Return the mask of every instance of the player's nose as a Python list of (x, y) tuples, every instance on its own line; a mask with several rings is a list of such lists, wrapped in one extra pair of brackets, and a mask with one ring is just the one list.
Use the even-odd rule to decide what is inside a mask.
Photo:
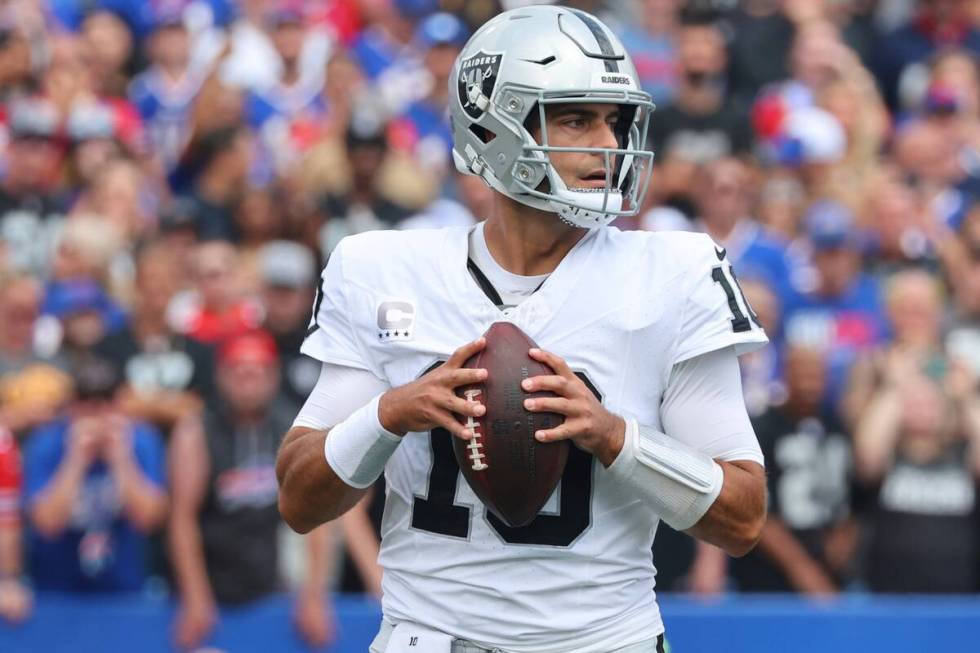
[(598, 126), (594, 131), (594, 138), (593, 147), (602, 148), (610, 148), (614, 149), (619, 147), (617, 138), (612, 125), (605, 122), (599, 122)]

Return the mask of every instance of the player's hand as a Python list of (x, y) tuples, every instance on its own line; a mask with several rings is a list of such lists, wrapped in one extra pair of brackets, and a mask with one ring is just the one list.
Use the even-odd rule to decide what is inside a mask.
[(455, 415), (479, 417), (485, 412), (485, 407), (477, 402), (471, 402), (456, 396), (455, 389), (460, 386), (479, 383), (487, 379), (487, 371), (483, 369), (470, 369), (461, 367), (467, 360), (485, 347), (486, 339), (481, 337), (456, 350), (446, 363), (424, 375), (415, 381), (388, 391), (382, 395), (379, 405), (379, 418), (383, 427), (392, 433), (403, 435), (408, 432), (425, 432), (437, 428), (444, 428), (454, 435), (465, 440), (470, 440), (471, 432), (456, 419)]
[(556, 374), (527, 378), (522, 383), (522, 388), (527, 392), (552, 391), (558, 397), (538, 397), (526, 399), (524, 403), (526, 409), (532, 412), (551, 412), (563, 415), (566, 421), (555, 428), (536, 432), (536, 438), (542, 442), (550, 442), (569, 438), (580, 448), (592, 454), (608, 467), (622, 450), (625, 434), (625, 419), (605, 409), (580, 378), (575, 375), (561, 357), (540, 349), (530, 349), (530, 357), (549, 366)]
[(318, 592), (303, 591), (298, 596), (293, 617), (296, 626), (303, 639), (312, 647), (317, 648), (322, 647), (333, 641), (335, 633), (332, 612), (327, 602), (325, 594)]
[(183, 601), (179, 608), (175, 625), (174, 638), (178, 647), (182, 649), (192, 649), (198, 646), (212, 631), (217, 621), (217, 609), (213, 600), (209, 597), (190, 597)]

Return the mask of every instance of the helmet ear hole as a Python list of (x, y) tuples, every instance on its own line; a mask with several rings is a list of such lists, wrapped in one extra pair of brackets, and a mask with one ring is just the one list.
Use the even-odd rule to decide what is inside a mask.
[(539, 103), (534, 103), (527, 115), (523, 123), (524, 128), (538, 144), (541, 144), (540, 130), (541, 126), (540, 123), (541, 121), (539, 107)]
[(490, 130), (474, 123), (469, 126), (469, 130), (484, 144), (488, 144), (494, 140), (497, 136), (497, 134)]

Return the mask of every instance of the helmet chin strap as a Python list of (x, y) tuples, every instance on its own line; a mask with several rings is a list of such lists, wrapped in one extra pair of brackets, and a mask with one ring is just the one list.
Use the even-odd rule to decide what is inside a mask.
[(548, 175), (553, 189), (551, 193), (556, 199), (548, 201), (551, 209), (556, 212), (562, 221), (577, 227), (590, 228), (607, 225), (615, 219), (617, 212), (622, 208), (623, 198), (620, 189), (616, 187), (610, 188), (580, 189), (568, 188), (564, 181), (556, 171)]
[(607, 195), (604, 189), (600, 192), (571, 190), (555, 194), (563, 198), (569, 195), (582, 195), (586, 198), (575, 198), (575, 205), (569, 205), (554, 200), (550, 202), (553, 210), (557, 212), (558, 216), (562, 221), (577, 227), (590, 228), (608, 225), (616, 216), (612, 213), (603, 212), (603, 204), (605, 200), (605, 211), (618, 211), (622, 204), (622, 194), (617, 190), (610, 190)]

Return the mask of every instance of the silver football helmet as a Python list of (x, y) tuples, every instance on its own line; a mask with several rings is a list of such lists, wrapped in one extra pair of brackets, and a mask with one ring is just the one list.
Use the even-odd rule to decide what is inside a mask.
[[(525, 205), (558, 214), (561, 219), (580, 228), (604, 225), (617, 217), (637, 214), (650, 181), (653, 153), (644, 149), (649, 118), (653, 108), (650, 95), (639, 88), (635, 67), (618, 38), (596, 18), (584, 12), (563, 7), (533, 6), (500, 13), (475, 32), (458, 56), (450, 82), (450, 109), (454, 139), (453, 158), (460, 172), (481, 176), (492, 188)], [(615, 127), (618, 148), (550, 146), (548, 139), (545, 111), (547, 106), (568, 103), (608, 103), (620, 106), (620, 117)], [(601, 154), (605, 168), (604, 188), (569, 188), (552, 165), (549, 153), (570, 151)], [(531, 124), (540, 125), (541, 143), (537, 142), (528, 129)]]

